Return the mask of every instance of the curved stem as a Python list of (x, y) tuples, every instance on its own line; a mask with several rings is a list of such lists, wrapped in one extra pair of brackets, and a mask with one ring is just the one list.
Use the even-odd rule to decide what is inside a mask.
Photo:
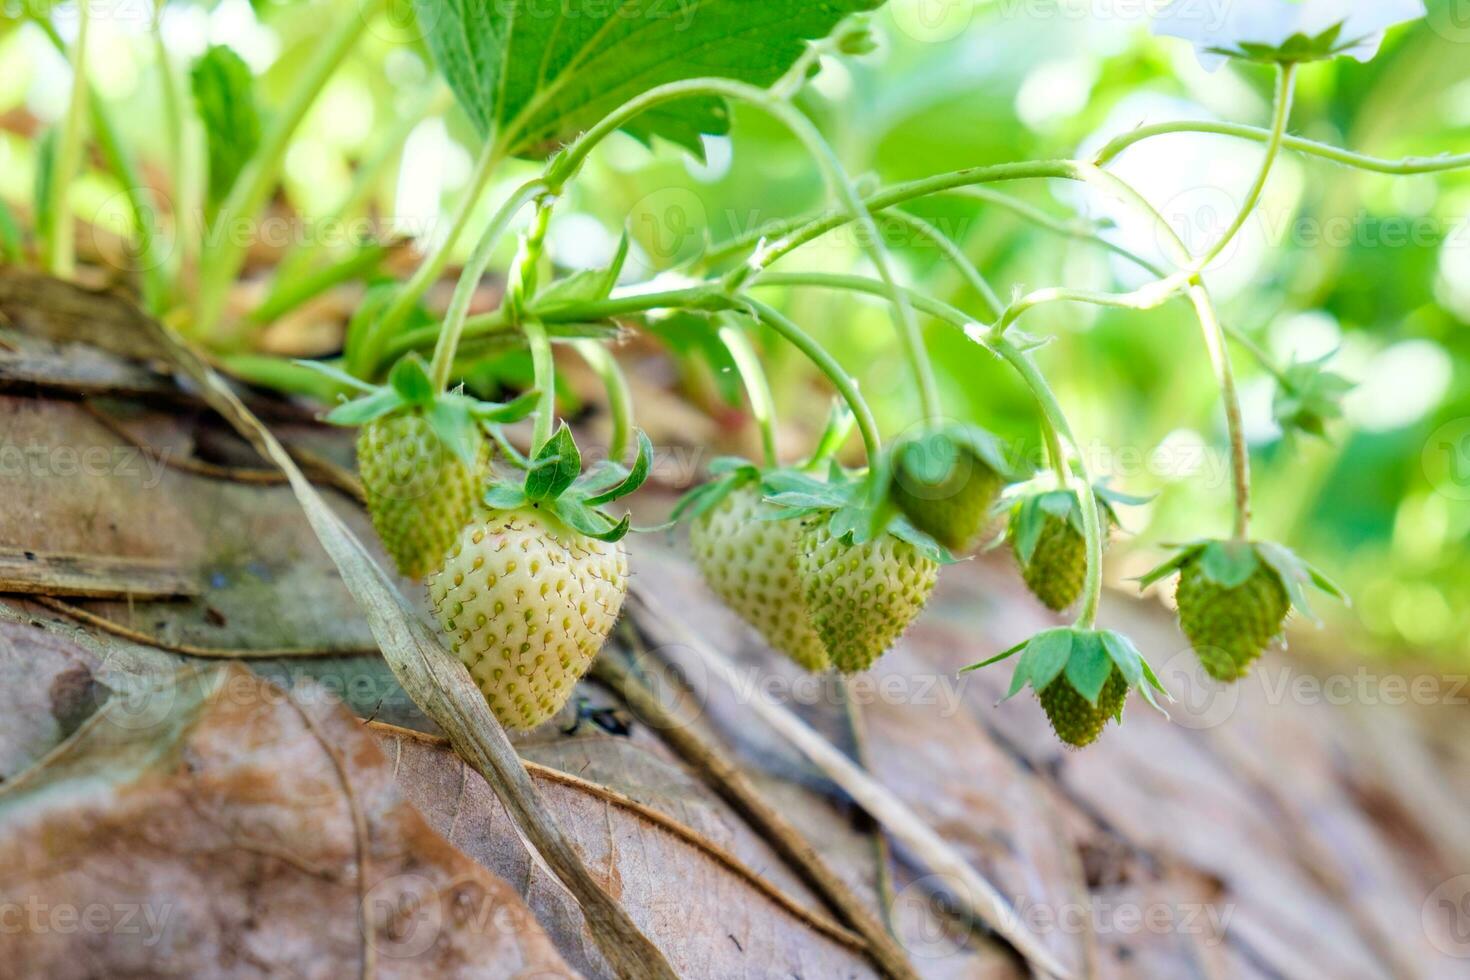
[(533, 180), (524, 184), (511, 194), (492, 217), (464, 268), (458, 281), (442, 326), (436, 329), (438, 336), (431, 365), (431, 377), (437, 390), (446, 390), (457, 350), (462, 337), (475, 291), (506, 228), (523, 207), (546, 191), (541, 181)]
[(531, 454), (533, 458), (551, 437), (555, 413), (555, 369), (553, 352), (544, 324), (534, 318), (527, 318), (520, 324), (532, 355), (534, 383), (540, 393), (538, 406), (534, 418)]
[(73, 76), (70, 97), (54, 159), (48, 190), (47, 208), (52, 222), (47, 241), (46, 266), (56, 276), (69, 278), (75, 274), (74, 228), (70, 208), (70, 193), (81, 162), (83, 134), (88, 96), (86, 61), (90, 21), (90, 4), (84, 2), (79, 5), (79, 25), (77, 39), (71, 53)]
[(769, 468), (779, 465), (778, 449), (775, 428), (775, 404), (768, 380), (753, 347), (745, 334), (732, 323), (726, 321), (719, 327), (718, 336), (731, 355), (746, 391), (751, 411), (760, 433), (764, 461)]
[[(923, 413), (930, 420), (942, 414), (934, 372), (912, 310), (898, 287), (872, 215), (846, 174), (833, 150), (808, 118), (768, 91), (742, 82), (723, 78), (698, 78), (663, 85), (646, 92), (613, 111), (574, 143), (547, 171), (548, 184), (557, 189), (579, 169), (594, 146), (639, 115), (659, 105), (689, 97), (714, 95), (743, 101), (762, 109), (784, 125), (805, 147), (821, 169), (830, 191), (840, 199), (848, 219), (861, 227), (863, 248), (887, 288), (897, 328), (915, 378)], [(753, 261), (750, 267), (734, 272), (725, 285), (733, 291), (751, 274), (770, 264), (762, 257)]]
[(889, 209), (875, 214), (880, 220), (912, 231), (931, 242), (958, 271), (969, 287), (980, 296), (994, 315), (998, 315), (1005, 305), (988, 281), (958, 244), (924, 219), (899, 209)]
[(1244, 226), (1259, 202), (1272, 169), (1278, 157), (1290, 115), (1293, 97), (1296, 66), (1290, 63), (1278, 65), (1271, 126), (1265, 154), (1256, 178), (1233, 222), (1210, 249), (1191, 264), (1190, 268), (1197, 272), (1206, 269), (1224, 250)]
[(608, 450), (608, 459), (619, 463), (626, 455), (634, 426), (634, 416), (631, 394), (626, 377), (612, 354), (603, 343), (589, 339), (581, 339), (573, 342), (574, 347), (602, 382), (608, 399), (608, 408), (611, 421), (611, 431)]
[(198, 333), (212, 330), (222, 311), (228, 289), (244, 264), (250, 236), (230, 227), (236, 223), (252, 221), (262, 209), (276, 185), (293, 136), (323, 88), (349, 54), (386, 0), (360, 0), (354, 10), (339, 17), (336, 28), (323, 40), (315, 56), (296, 79), (295, 86), (286, 104), (273, 116), (271, 124), (251, 165), (240, 175), (220, 209), (216, 228), (212, 228), (202, 254), (193, 328)]
[(1245, 541), (1248, 537), (1251, 514), (1249, 449), (1245, 439), (1241, 408), (1233, 374), (1233, 368), (1225, 346), (1225, 337), (1208, 292), (1202, 283), (1197, 280), (1189, 287), (1189, 297), (1195, 308), (1204, 332), (1207, 345), (1218, 379), (1226, 412), (1227, 428), (1230, 439), (1235, 510), (1233, 536), (1236, 540)]
[(804, 354), (831, 382), (852, 410), (861, 434), (870, 465), (878, 460), (882, 449), (876, 421), (854, 382), (830, 354), (793, 322), (771, 306), (747, 297), (745, 301), (758, 317)]
[[(991, 345), (992, 349), (1014, 367), (1031, 390), (1049, 424), (1043, 428), (1051, 428), (1053, 440), (1058, 433), (1072, 446), (1074, 462), (1079, 473), (1068, 472), (1065, 466), (1058, 476), (1076, 495), (1082, 510), (1087, 559), (1082, 605), (1074, 625), (1086, 629), (1094, 628), (1101, 597), (1102, 575), (1103, 533), (1096, 496), (1084, 454), (1071, 431), (1063, 411), (1054, 394), (1031, 358), (1003, 338), (996, 338)], [(1061, 445), (1054, 444), (1052, 451), (1061, 453)]]
[[(1441, 154), (1433, 157), (1413, 156), (1394, 159), (1376, 157), (1297, 136), (1285, 135), (1281, 144), (1287, 149), (1365, 171), (1390, 175), (1418, 175), (1470, 168), (1470, 153), (1454, 155)], [(1178, 121), (1140, 127), (1114, 138), (1101, 149), (1092, 161), (1102, 167), (1130, 147), (1145, 140), (1172, 134), (1198, 134), (1226, 136), (1264, 143), (1271, 140), (1271, 130), (1242, 124), (1210, 121)]]

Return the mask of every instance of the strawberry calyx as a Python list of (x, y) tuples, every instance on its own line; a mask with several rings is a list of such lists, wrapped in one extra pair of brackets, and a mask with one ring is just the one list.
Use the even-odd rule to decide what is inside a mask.
[(1223, 589), (1237, 589), (1263, 568), (1277, 579), (1289, 598), (1291, 606), (1315, 623), (1320, 623), (1307, 599), (1307, 587), (1311, 586), (1344, 602), (1350, 601), (1342, 590), (1321, 571), (1283, 546), (1276, 543), (1203, 539), (1172, 547), (1177, 549), (1172, 557), (1138, 579), (1142, 590), (1189, 567), (1195, 567), (1204, 578)]
[(798, 519), (827, 520), (829, 533), (850, 546), (862, 545), (888, 535), (914, 546), (923, 557), (941, 564), (952, 564), (957, 560), (946, 548), (892, 507), (883, 491), (888, 477), (881, 467), (877, 472), (850, 473), (834, 462), (828, 469), (825, 479), (804, 471), (776, 470), (763, 473), (761, 484), (765, 500), (778, 508), (766, 520)]
[(1136, 688), (1149, 704), (1167, 716), (1155, 697), (1156, 691), (1172, 702), (1172, 697), (1132, 641), (1123, 634), (1110, 630), (1097, 630), (1074, 627), (1059, 627), (1046, 630), (988, 660), (962, 668), (962, 673), (978, 670), (1020, 654), (1008, 692), (1003, 700), (1010, 700), (1029, 684), (1039, 695), (1062, 678), (1095, 708), (1104, 687), (1116, 667), (1131, 690)]
[[(1022, 566), (1030, 564), (1048, 519), (1054, 519), (1067, 523), (1080, 537), (1086, 534), (1082, 505), (1076, 490), (1070, 487), (1058, 488), (1054, 477), (1049, 475), (1014, 487), (1006, 492), (995, 507), (994, 516), (1009, 514), (1010, 520), (995, 545), (1008, 538)], [(1115, 506), (1138, 506), (1149, 502), (1153, 498), (1126, 494), (1112, 489), (1100, 482), (1092, 488), (1106, 532), (1122, 525)]]
[(1273, 417), (1284, 433), (1310, 435), (1324, 440), (1328, 438), (1327, 425), (1343, 416), (1343, 398), (1355, 387), (1353, 382), (1334, 372), (1325, 369), (1325, 363), (1335, 356), (1335, 351), (1314, 360), (1294, 361), (1281, 372), (1272, 405)]
[(300, 360), (296, 363), (326, 376), (359, 393), (361, 397), (344, 401), (325, 416), (327, 423), (348, 427), (359, 427), (375, 421), (399, 415), (420, 414), (435, 434), (465, 465), (474, 465), (480, 444), (481, 426), (511, 423), (526, 418), (535, 408), (540, 392), (529, 391), (506, 403), (486, 402), (467, 395), (460, 391), (436, 392), (423, 357), (411, 352), (396, 363), (385, 385), (369, 384), (332, 365), (316, 361)]
[(890, 451), (885, 469), (887, 506), (903, 514), (917, 528), (952, 550), (966, 551), (975, 544), (983, 530), (987, 516), (1004, 486), (1025, 478), (1029, 473), (1011, 463), (1012, 455), (1000, 439), (978, 426), (950, 423), (899, 440)]
[(529, 459), (512, 452), (511, 459), (524, 474), (519, 480), (503, 478), (494, 473), (482, 501), (493, 510), (508, 511), (525, 508), (548, 511), (569, 527), (589, 537), (610, 543), (620, 541), (632, 530), (630, 513), (614, 518), (604, 506), (636, 492), (646, 481), (651, 471), (653, 451), (647, 435), (641, 430), (637, 431), (638, 450), (631, 468), (613, 460), (603, 460), (583, 473), (582, 457), (568, 426), (563, 422), (555, 434)]

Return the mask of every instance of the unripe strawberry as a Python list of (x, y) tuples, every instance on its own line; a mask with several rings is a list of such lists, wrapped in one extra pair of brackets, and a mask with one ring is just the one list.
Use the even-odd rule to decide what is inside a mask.
[(402, 574), (418, 579), (438, 566), (473, 512), (483, 487), (484, 466), (488, 462), (489, 446), (476, 430), (471, 430), (477, 464), (470, 467), (446, 447), (421, 413), (411, 412), (374, 419), (361, 428), (357, 446), (358, 464), (370, 516), (385, 548)]
[(1001, 443), (992, 434), (972, 426), (953, 425), (899, 442), (893, 452), (889, 499), (911, 524), (953, 552), (973, 550), (985, 528), (998, 495), (1012, 475)]
[(731, 609), (759, 631), (771, 646), (789, 656), (804, 669), (815, 672), (829, 668), (828, 654), (812, 625), (798, 567), (798, 543), (802, 530), (800, 521), (770, 519), (777, 508), (762, 501), (761, 489), (753, 482), (732, 489), (721, 501), (694, 519), (690, 528), (691, 552), (708, 585)]
[(1229, 587), (1212, 580), (1196, 560), (1182, 566), (1176, 595), (1181, 626), (1205, 670), (1211, 677), (1224, 682), (1238, 680), (1248, 672), (1250, 666), (1282, 631), (1291, 601), (1278, 573), (1263, 561), (1241, 585)]
[(900, 636), (920, 612), (937, 580), (939, 563), (924, 555), (915, 545), (885, 532), (859, 545), (832, 533), (829, 518), (824, 515), (808, 520), (800, 540), (799, 566), (814, 627), (835, 667), (846, 674), (867, 670)]
[[(1086, 540), (1068, 520), (1047, 513), (1029, 561), (1022, 560), (1018, 551), (1014, 551), (1027, 588), (1050, 609), (1060, 611), (1071, 605), (1082, 592), (1086, 575)], [(1020, 514), (1019, 510), (1012, 514), (1008, 533), (1012, 540), (1016, 539)]]
[(559, 712), (605, 642), (619, 614), (627, 589), (627, 559), (622, 543), (607, 543), (572, 529), (545, 509), (529, 505), (510, 511), (483, 511), (462, 531), (440, 570), (428, 580), (428, 593), (447, 642), (469, 669), (498, 720), (508, 727), (526, 730), (538, 726)]
[(1037, 694), (1038, 699), (1058, 737), (1068, 745), (1080, 748), (1095, 742), (1110, 720), (1120, 720), (1129, 685), (1118, 668), (1113, 666), (1094, 706), (1074, 686), (1065, 673), (1059, 676)]
[(1180, 577), (1176, 593), (1180, 624), (1207, 673), (1219, 681), (1230, 682), (1242, 678), (1268, 645), (1282, 633), (1287, 615), (1293, 607), (1312, 618), (1305, 587), (1310, 585), (1342, 600), (1343, 592), (1319, 571), (1282, 546), (1267, 542), (1204, 540), (1182, 546), (1173, 557), (1138, 580), (1144, 588), (1178, 571)]

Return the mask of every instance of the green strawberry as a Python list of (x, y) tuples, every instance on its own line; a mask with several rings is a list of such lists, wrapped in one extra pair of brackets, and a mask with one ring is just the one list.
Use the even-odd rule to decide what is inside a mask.
[(627, 590), (627, 559), (622, 543), (598, 540), (567, 526), (547, 509), (527, 506), (507, 511), (486, 510), (462, 531), (440, 570), (428, 580), (428, 593), (447, 642), (469, 669), (498, 720), (507, 727), (528, 730), (542, 724), (560, 710), (602, 646), (617, 619)]
[(1311, 616), (1303, 588), (1309, 584), (1341, 599), (1343, 593), (1321, 573), (1283, 547), (1271, 543), (1238, 541), (1200, 541), (1185, 546), (1172, 558), (1139, 580), (1144, 588), (1177, 571), (1180, 575), (1176, 596), (1181, 626), (1208, 675), (1226, 683), (1245, 677), (1251, 665), (1282, 632), (1289, 612), (1294, 607)]
[[(1060, 611), (1071, 605), (1078, 597), (1083, 589), (1086, 573), (1086, 543), (1084, 537), (1068, 520), (1046, 513), (1029, 559), (1023, 559), (1020, 549), (1013, 549), (1027, 587), (1050, 609)], [(1012, 515), (1008, 528), (1008, 536), (1014, 541), (1019, 537), (1020, 513), (1019, 509)]]
[[(1085, 526), (1082, 507), (1073, 489), (1023, 490), (1005, 505), (1011, 508), (1006, 534), (1026, 585), (1049, 608), (1059, 612), (1076, 601), (1084, 587), (1087, 569)], [(1106, 547), (1108, 531), (1119, 524), (1114, 503), (1136, 504), (1145, 502), (1145, 498), (1131, 497), (1097, 485), (1094, 489)], [(1048, 477), (1048, 485), (1056, 485)]]
[(799, 521), (771, 519), (779, 509), (763, 501), (758, 484), (746, 483), (731, 490), (718, 504), (696, 516), (690, 527), (690, 545), (695, 560), (711, 590), (766, 639), (772, 647), (786, 654), (807, 671), (818, 672), (830, 667), (827, 652), (810, 621), (798, 566), (798, 541), (802, 532)]
[(812, 622), (834, 665), (842, 673), (855, 673), (868, 669), (896, 641), (923, 608), (937, 580), (939, 563), (923, 553), (915, 544), (885, 532), (863, 543), (853, 543), (851, 534), (834, 534), (831, 518), (824, 514), (803, 520), (804, 528), (799, 541), (799, 566)]
[(1094, 705), (1076, 689), (1071, 681), (1063, 675), (1058, 677), (1038, 694), (1038, 699), (1055, 733), (1065, 744), (1080, 748), (1091, 744), (1100, 736), (1108, 721), (1121, 719), (1125, 699), (1129, 688), (1121, 672), (1114, 665)]
[(468, 465), (446, 448), (423, 415), (414, 412), (375, 419), (361, 428), (357, 445), (358, 463), (370, 517), (384, 546), (402, 574), (417, 579), (437, 567), (473, 513), (482, 489), (482, 475), (489, 456), (489, 444), (475, 431), (473, 435), (477, 465)]
[(1111, 719), (1121, 722), (1128, 690), (1136, 689), (1157, 709), (1154, 690), (1169, 696), (1154, 673), (1132, 642), (1120, 633), (1076, 627), (1049, 629), (985, 662), (965, 668), (967, 673), (1021, 653), (1006, 699), (1016, 696), (1029, 683), (1055, 732), (1065, 744), (1080, 748), (1095, 742)]
[(972, 426), (952, 425), (897, 443), (892, 455), (889, 499), (913, 525), (950, 550), (960, 553), (973, 549), (984, 530), (996, 500), (1005, 484), (1015, 478), (1007, 461), (1004, 447), (992, 434)]
[(1260, 564), (1241, 585), (1230, 587), (1213, 580), (1196, 558), (1181, 568), (1176, 596), (1181, 626), (1207, 673), (1217, 680), (1228, 682), (1242, 678), (1271, 642), (1282, 633), (1291, 602), (1278, 574), (1267, 565)]

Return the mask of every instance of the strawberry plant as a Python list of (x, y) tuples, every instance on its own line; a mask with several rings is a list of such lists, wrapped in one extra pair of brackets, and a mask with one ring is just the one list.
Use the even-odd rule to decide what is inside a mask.
[[(337, 259), (303, 246), (287, 253), (250, 307), (232, 310), (250, 241), (231, 230), (259, 218), (277, 193), (289, 146), (327, 82), (384, 14), (382, 0), (367, 0), (332, 22), (273, 113), (261, 111), (252, 70), (229, 46), (213, 45), (188, 67), (191, 114), (155, 22), (172, 159), (172, 222), (163, 228), (146, 219), (156, 205), (82, 70), (76, 70), (63, 123), (43, 138), (31, 235), (0, 210), (0, 248), (10, 258), (32, 255), (59, 276), (76, 272), (70, 195), (89, 131), (100, 158), (128, 189), (140, 301), (250, 382), (336, 401), (327, 420), (360, 429), (357, 454), (368, 506), (381, 541), (403, 575), (424, 580), (445, 640), (465, 662), (501, 723), (529, 729), (557, 713), (609, 634), (628, 588), (624, 540), (632, 522), (605, 509), (646, 481), (653, 461), (608, 342), (627, 326), (701, 350), (721, 365), (719, 384), (739, 382), (761, 434), (760, 461), (721, 459), (680, 507), (695, 560), (710, 588), (771, 644), (807, 670), (867, 671), (918, 617), (945, 565), (973, 548), (1000, 513), (1024, 582), (1053, 611), (1077, 606), (1074, 622), (1021, 643), (1012, 694), (1030, 683), (1062, 741), (1083, 746), (1121, 715), (1128, 691), (1163, 692), (1144, 658), (1123, 635), (1097, 628), (1105, 546), (1121, 496), (1096, 486), (1078, 437), (1037, 363), (1045, 339), (1025, 336), (1017, 324), (1033, 310), (1059, 301), (1146, 311), (1180, 298), (1191, 306), (1219, 384), (1229, 438), (1234, 519), (1227, 536), (1187, 546), (1143, 583), (1177, 572), (1180, 624), (1212, 675), (1236, 680), (1279, 632), (1307, 583), (1335, 592), (1324, 577), (1282, 547), (1252, 539), (1250, 462), (1230, 346), (1244, 339), (1219, 321), (1208, 271), (1243, 229), (1284, 149), (1384, 172), (1454, 170), (1470, 160), (1449, 156), (1404, 167), (1287, 134), (1297, 76), (1310, 61), (1373, 54), (1385, 27), (1421, 13), (1414, 2), (1367, 9), (1267, 0), (1239, 5), (1209, 28), (1162, 14), (1161, 31), (1191, 39), (1207, 64), (1229, 56), (1272, 65), (1276, 76), (1270, 127), (1182, 122), (1136, 128), (1084, 158), (979, 165), (887, 185), (853, 177), (798, 98), (824, 62), (870, 54), (875, 43), (865, 17), (881, 0), (711, 0), (697, 5), (415, 1), (422, 40), (480, 146), (450, 226), (400, 279), (386, 268), (391, 242), (365, 241)], [(708, 138), (729, 132), (735, 103), (757, 111), (787, 133), (821, 179), (832, 207), (768, 223), (703, 248), (654, 280), (633, 281), (628, 235), (604, 266), (557, 275), (549, 230), (589, 159), (616, 132), (702, 154)], [(907, 208), (929, 198), (1014, 181), (1068, 182), (1118, 201), (1165, 245), (1169, 267), (1138, 259), (1150, 279), (1127, 292), (1051, 287), (1001, 298), (961, 247)], [(1246, 199), (1205, 249), (1194, 251), (1136, 190), (1107, 168), (1129, 146), (1160, 135), (1199, 130), (1263, 143), (1264, 156)], [(843, 363), (772, 301), (772, 291), (838, 291), (881, 301), (914, 399), (914, 420), (891, 445)], [(947, 417), (920, 318), (991, 354), (1012, 371), (1031, 399), (1049, 473), (1035, 479), (1010, 447), (981, 426)], [(773, 398), (753, 336), (789, 344), (842, 402), (821, 444), (799, 464), (782, 457)], [(346, 281), (368, 284), (336, 357), (297, 362), (258, 353), (252, 342), (273, 322)], [(1319, 359), (1278, 367), (1259, 346), (1245, 345), (1276, 379), (1275, 416), (1284, 429), (1323, 437), (1348, 386)], [(580, 355), (606, 387), (613, 420), (608, 462), (590, 468), (559, 413), (556, 346)], [(907, 285), (880, 232), (893, 225), (933, 241), (974, 295), (963, 309)], [(853, 230), (872, 275), (775, 269), (780, 261), (839, 228)], [(483, 376), (508, 349), (526, 354), (531, 375), (514, 401), (481, 400)], [(41, 12), (30, 16), (77, 68), (86, 65), (86, 6), (69, 42)], [(497, 304), (477, 310), (477, 291), (506, 240), (516, 244)], [(431, 293), (464, 233), (474, 240), (446, 308), (435, 309)], [(385, 160), (438, 103), (427, 90), (405, 124), (385, 128), (378, 149)], [(205, 133), (204, 174), (188, 175), (183, 133), (196, 123)], [(862, 457), (839, 453), (850, 426), (861, 436)], [(488, 217), (476, 209), (499, 187)], [(529, 417), (529, 434), (504, 428)]]

